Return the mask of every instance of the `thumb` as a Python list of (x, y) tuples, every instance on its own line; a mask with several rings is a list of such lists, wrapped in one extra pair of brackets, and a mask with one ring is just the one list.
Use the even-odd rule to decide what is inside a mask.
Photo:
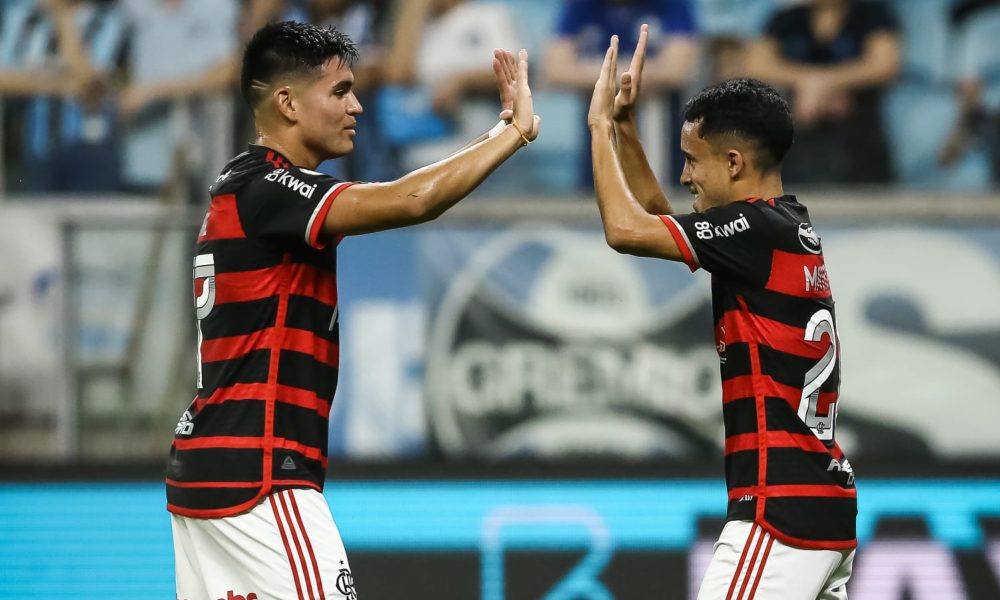
[(621, 89), (630, 89), (632, 82), (632, 77), (630, 72), (625, 72), (621, 77)]

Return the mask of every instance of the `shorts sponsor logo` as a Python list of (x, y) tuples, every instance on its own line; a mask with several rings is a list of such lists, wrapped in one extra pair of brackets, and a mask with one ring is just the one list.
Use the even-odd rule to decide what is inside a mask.
[(739, 218), (723, 225), (714, 226), (710, 223), (706, 221), (700, 221), (695, 223), (696, 235), (699, 239), (706, 240), (710, 240), (716, 237), (723, 237), (727, 238), (739, 233), (749, 230), (751, 226), (743, 213), (740, 213)]
[(297, 467), (295, 462), (291, 456), (287, 456), (284, 460), (281, 465), (281, 470), (295, 470)]
[(265, 176), (265, 181), (275, 182), (285, 186), (298, 193), (303, 197), (308, 199), (312, 197), (316, 189), (316, 184), (311, 185), (296, 177), (289, 171), (285, 169), (279, 168)]
[(357, 595), (354, 586), (354, 581), (351, 572), (348, 568), (341, 568), (340, 570), (335, 584), (337, 591), (344, 595), (349, 600), (357, 600)]
[(821, 249), (820, 238), (809, 223), (800, 223), (798, 227), (798, 237), (800, 242), (804, 249), (813, 254), (821, 254)]

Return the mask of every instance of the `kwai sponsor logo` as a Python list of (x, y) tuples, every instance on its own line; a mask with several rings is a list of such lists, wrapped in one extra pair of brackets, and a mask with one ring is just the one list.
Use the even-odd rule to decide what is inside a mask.
[(718, 225), (713, 227), (711, 223), (706, 221), (700, 221), (695, 223), (696, 235), (699, 239), (710, 240), (716, 237), (723, 237), (727, 238), (739, 233), (749, 230), (751, 226), (742, 212), (739, 217), (728, 223), (722, 225)]
[(298, 193), (305, 198), (311, 198), (316, 190), (316, 184), (309, 184), (295, 176), (289, 171), (279, 167), (264, 177), (266, 181), (279, 183)]

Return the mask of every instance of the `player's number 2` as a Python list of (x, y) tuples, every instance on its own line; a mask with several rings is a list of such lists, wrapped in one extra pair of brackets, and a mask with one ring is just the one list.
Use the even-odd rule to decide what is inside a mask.
[(822, 416), (818, 414), (820, 389), (833, 372), (836, 365), (838, 348), (832, 313), (823, 308), (812, 315), (805, 329), (805, 339), (809, 341), (820, 342), (825, 334), (830, 337), (830, 345), (825, 354), (806, 374), (798, 411), (798, 415), (820, 440), (829, 441), (834, 439), (834, 429), (836, 414), (836, 403), (831, 404), (826, 415)]
[[(195, 301), (197, 332), (197, 386), (199, 390), (203, 387), (202, 368), (202, 345), (203, 341), (202, 326), (202, 320), (207, 317), (214, 307), (216, 296), (215, 266), (213, 254), (195, 255), (193, 267), (193, 276), (195, 287)], [(198, 281), (203, 279), (200, 292), (198, 292)]]

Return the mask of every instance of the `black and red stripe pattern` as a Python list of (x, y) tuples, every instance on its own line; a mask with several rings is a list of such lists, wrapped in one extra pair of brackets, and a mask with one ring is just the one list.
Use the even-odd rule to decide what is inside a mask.
[(782, 198), (736, 202), (698, 214), (661, 217), (689, 267), (711, 271), (716, 344), (720, 354), (725, 432), (725, 465), (729, 503), (728, 519), (753, 521), (784, 544), (805, 548), (844, 549), (855, 547), (856, 494), (851, 467), (834, 438), (840, 383), (840, 353), (831, 288), (819, 240), (811, 226), (807, 210), (790, 195)]
[(292, 488), (322, 489), (327, 463), (328, 422), (339, 373), (339, 327), (337, 321), (336, 244), (321, 234), (322, 224), (338, 194), (350, 184), (295, 167), (276, 151), (255, 146), (228, 164), (211, 191), (212, 199), (198, 242), (193, 284), (198, 318), (199, 391), (179, 424), (171, 451), (167, 480), (168, 509), (177, 514), (196, 517), (217, 517), (236, 514), (252, 507), (271, 491)]

